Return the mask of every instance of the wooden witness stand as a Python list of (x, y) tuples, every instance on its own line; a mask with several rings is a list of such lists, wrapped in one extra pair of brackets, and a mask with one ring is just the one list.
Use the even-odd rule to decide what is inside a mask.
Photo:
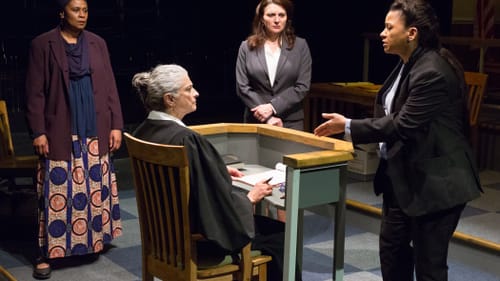
[[(265, 199), (278, 207), (286, 209), (286, 217), (284, 275), (284, 281), (293, 281), (295, 277), (296, 262), (302, 260), (302, 226), (304, 209), (317, 206), (334, 204), (335, 209), (333, 280), (343, 280), (344, 272), (345, 208), (346, 193), (347, 161), (352, 159), (353, 148), (351, 143), (327, 137), (318, 137), (306, 132), (260, 124), (237, 124), (222, 123), (215, 124), (191, 126), (190, 128), (205, 136), (213, 144), (220, 154), (233, 154), (237, 156), (246, 164), (255, 164), (272, 169), (277, 162), (281, 162), (287, 166), (286, 173), (286, 199), (281, 199), (277, 191)], [(236, 187), (246, 188), (238, 185), (234, 182)]]

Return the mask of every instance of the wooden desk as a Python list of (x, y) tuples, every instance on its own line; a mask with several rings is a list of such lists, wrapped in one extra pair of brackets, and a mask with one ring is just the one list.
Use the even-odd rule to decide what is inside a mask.
[[(336, 83), (326, 82), (324, 83), (312, 83), (309, 92), (304, 101), (304, 110), (305, 116), (304, 121), (305, 131), (310, 132), (318, 125), (325, 121), (321, 116), (321, 113), (327, 112), (336, 112), (347, 115), (349, 117), (353, 118), (366, 116), (359, 116), (359, 114), (366, 115), (372, 110), (377, 92), (376, 89), (380, 87), (380, 85), (375, 85), (369, 88), (365, 87), (345, 86), (341, 86)], [(359, 105), (363, 108), (362, 112), (359, 111)]]
[(317, 137), (309, 133), (295, 130), (260, 124), (208, 124), (189, 127), (206, 137), (221, 154), (231, 153), (239, 157), (244, 163), (257, 164), (271, 169), (278, 161), (287, 165), (286, 180), (286, 199), (275, 198), (271, 202), (286, 209), (286, 219), (284, 263), (284, 281), (294, 281), (295, 277), (296, 262), (302, 260), (303, 236), (302, 226), (304, 209), (316, 206), (333, 204), (335, 208), (334, 227), (334, 241), (333, 280), (339, 281), (343, 280), (344, 272), (345, 214), (345, 208), (347, 161), (353, 159), (352, 154), (353, 150), (352, 143), (326, 137)]

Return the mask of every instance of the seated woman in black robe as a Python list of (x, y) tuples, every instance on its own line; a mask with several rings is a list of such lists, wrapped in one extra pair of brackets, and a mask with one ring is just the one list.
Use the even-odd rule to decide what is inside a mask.
[[(253, 205), (272, 193), (273, 186), (263, 181), (258, 183), (247, 193), (241, 191), (232, 185), (232, 177), (239, 177), (244, 175), (235, 168), (227, 167), (219, 154), (212, 144), (201, 135), (185, 126), (182, 120), (185, 115), (195, 111), (197, 107), (196, 103), (199, 93), (195, 90), (186, 70), (180, 66), (171, 64), (157, 66), (150, 71), (138, 73), (133, 77), (132, 84), (139, 94), (148, 113), (147, 119), (143, 121), (133, 133), (135, 137), (151, 142), (175, 145), (182, 145), (187, 147), (190, 169), (192, 226), (194, 230), (203, 234), (208, 242), (202, 245), (198, 245), (199, 248), (209, 248), (211, 254), (216, 253), (223, 255), (237, 252), (251, 240), (253, 249), (257, 249), (274, 258), (268, 269), (269, 280), (282, 280), (284, 232), (284, 224), (266, 217), (255, 216), (253, 212)], [(299, 270), (295, 280), (301, 280)]]

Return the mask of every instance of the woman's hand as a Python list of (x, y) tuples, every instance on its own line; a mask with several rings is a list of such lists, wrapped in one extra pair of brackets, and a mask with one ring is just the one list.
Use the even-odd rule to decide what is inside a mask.
[(269, 118), (266, 123), (274, 126), (283, 127), (283, 123), (281, 119), (281, 118), (273, 116), (274, 117)]
[(109, 146), (110, 152), (113, 152), (119, 149), (121, 145), (122, 137), (122, 132), (123, 131), (114, 129), (115, 130), (111, 130), (109, 137)]
[(335, 113), (322, 113), (322, 117), (329, 120), (321, 124), (317, 127), (314, 130), (314, 134), (318, 136), (327, 136), (335, 134), (343, 133), (345, 129), (346, 118), (343, 115)]
[(268, 183), (270, 181), (265, 179), (255, 184), (252, 189), (248, 192), (247, 196), (252, 204), (258, 203), (260, 201), (265, 197), (271, 195), (272, 195), (273, 188), (277, 187), (277, 185), (272, 185)]
[(255, 107), (250, 110), (252, 111), (254, 117), (261, 122), (266, 122), (273, 114), (273, 108), (271, 104), (269, 103), (265, 104), (262, 104)]
[(33, 142), (33, 147), (36, 154), (41, 155), (45, 157), (47, 157), (49, 152), (49, 147), (48, 140), (45, 134), (42, 134), (34, 139)]
[(244, 174), (242, 172), (235, 168), (234, 167), (226, 166), (229, 174), (232, 176), (230, 177), (242, 177)]

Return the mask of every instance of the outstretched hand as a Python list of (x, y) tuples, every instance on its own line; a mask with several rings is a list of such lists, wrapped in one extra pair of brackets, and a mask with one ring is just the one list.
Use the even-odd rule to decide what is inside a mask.
[(335, 134), (343, 133), (345, 129), (346, 118), (342, 115), (337, 113), (322, 113), (322, 117), (329, 120), (321, 124), (314, 129), (314, 134), (317, 136), (327, 136)]

